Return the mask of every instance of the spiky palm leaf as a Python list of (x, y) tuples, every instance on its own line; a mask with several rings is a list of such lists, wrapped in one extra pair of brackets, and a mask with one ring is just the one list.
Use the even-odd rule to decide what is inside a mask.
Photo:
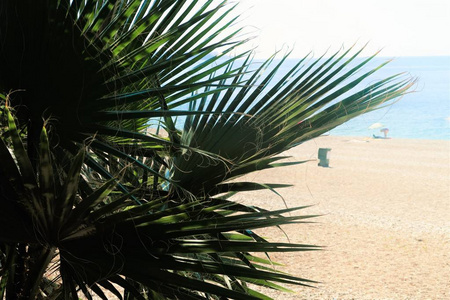
[[(304, 57), (277, 82), (271, 82), (287, 56), (273, 66), (273, 58), (262, 63), (260, 67), (249, 76), (245, 86), (238, 86), (216, 93), (192, 106), (195, 111), (217, 112), (216, 114), (187, 116), (180, 139), (186, 146), (199, 149), (219, 155), (224, 159), (208, 159), (198, 153), (186, 151), (175, 157), (170, 168), (171, 180), (195, 195), (215, 195), (220, 193), (276, 187), (280, 186), (241, 182), (226, 182), (253, 171), (293, 164), (276, 162), (283, 158), (275, 156), (307, 140), (314, 138), (359, 115), (377, 109), (383, 104), (387, 104), (407, 93), (414, 81), (399, 74), (361, 87), (365, 80), (388, 62), (366, 72), (363, 67), (370, 62), (375, 55), (361, 61), (354, 61), (364, 48), (348, 57), (352, 48), (342, 53), (338, 52), (328, 58), (308, 61)], [(242, 79), (237, 75), (234, 80), (238, 82)], [(265, 75), (264, 69), (272, 67)]]
[[(135, 163), (134, 153), (155, 157), (155, 148), (172, 147), (178, 143), (173, 133), (175, 129), (170, 117), (190, 113), (168, 110), (170, 105), (188, 101), (185, 96), (204, 86), (213, 86), (221, 80), (239, 72), (239, 68), (214, 76), (215, 70), (238, 58), (226, 58), (219, 63), (218, 59), (241, 42), (232, 40), (239, 30), (223, 37), (220, 33), (231, 24), (221, 22), (231, 9), (212, 1), (207, 1), (202, 5), (197, 1), (101, 0), (63, 0), (13, 1), (7, 0), (0, 3), (0, 88), (5, 95), (9, 92), (9, 105), (15, 108), (20, 128), (27, 129), (30, 155), (34, 153), (44, 119), (48, 120), (52, 144), (75, 154), (85, 140), (95, 136), (96, 141), (88, 146), (98, 153), (106, 153), (122, 160)], [(141, 134), (149, 119), (163, 116), (171, 141), (152, 135)], [(95, 159), (88, 159), (86, 163), (104, 176), (111, 178), (112, 174), (97, 164)], [(158, 177), (157, 171), (141, 163), (141, 168)], [(218, 56), (211, 53), (221, 48), (224, 54)]]
[[(163, 195), (157, 198), (145, 194), (141, 201), (146, 204), (137, 205), (131, 200), (130, 195), (118, 196), (111, 194), (116, 183), (113, 179), (106, 182), (86, 198), (79, 194), (79, 180), (85, 153), (84, 148), (77, 154), (67, 173), (54, 172), (60, 167), (53, 162), (45, 127), (41, 132), (38, 171), (34, 173), (12, 116), (7, 108), (11, 143), (2, 138), (0, 142), (2, 191), (0, 198), (1, 213), (0, 244), (0, 255), (5, 255), (0, 264), (0, 278), (5, 284), (0, 287), (0, 296), (5, 291), (22, 299), (34, 299), (37, 295), (44, 296), (53, 280), (43, 278), (52, 260), (59, 267), (53, 276), (57, 288), (46, 296), (76, 299), (80, 290), (90, 299), (92, 291), (105, 300), (104, 290), (108, 290), (122, 298), (112, 283), (117, 284), (140, 299), (145, 299), (141, 292), (142, 287), (153, 298), (201, 299), (216, 295), (239, 299), (253, 299), (252, 292), (248, 282), (282, 290), (275, 282), (308, 285), (311, 281), (277, 272), (268, 266), (264, 267), (266, 260), (254, 258), (251, 252), (273, 252), (318, 250), (315, 246), (299, 244), (273, 243), (255, 240), (248, 234), (249, 230), (284, 224), (302, 223), (308, 216), (281, 217), (281, 214), (295, 211), (302, 208), (296, 208), (260, 213), (248, 212), (237, 214), (232, 202), (214, 204), (204, 200), (181, 202)], [(18, 259), (23, 255), (17, 247), (21, 244), (27, 244), (25, 252), (27, 271), (17, 272)], [(139, 290), (130, 284), (130, 280), (140, 284)], [(8, 143), (12, 145), (12, 152), (7, 148)], [(23, 282), (16, 280), (23, 275)]]

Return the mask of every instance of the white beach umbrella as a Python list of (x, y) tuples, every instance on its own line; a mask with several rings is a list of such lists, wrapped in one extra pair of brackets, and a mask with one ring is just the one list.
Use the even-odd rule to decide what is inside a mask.
[(384, 125), (380, 123), (376, 123), (372, 124), (370, 127), (369, 125), (369, 129), (375, 129), (379, 128), (384, 127)]

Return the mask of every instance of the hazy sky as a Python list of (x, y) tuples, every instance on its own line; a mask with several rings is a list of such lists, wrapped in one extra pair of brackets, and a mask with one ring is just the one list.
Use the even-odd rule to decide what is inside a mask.
[(384, 49), (379, 56), (423, 56), (450, 55), (450, 0), (296, 0), (237, 0), (240, 4), (235, 12), (242, 13), (242, 19), (239, 25), (246, 26), (246, 32), (252, 32), (258, 36), (251, 44), (258, 46), (257, 57), (267, 57), (276, 50), (294, 48), (293, 57), (302, 57), (312, 50), (317, 57), (328, 49), (337, 50), (343, 45), (347, 48), (355, 43), (362, 46), (369, 41), (368, 54), (380, 49)]

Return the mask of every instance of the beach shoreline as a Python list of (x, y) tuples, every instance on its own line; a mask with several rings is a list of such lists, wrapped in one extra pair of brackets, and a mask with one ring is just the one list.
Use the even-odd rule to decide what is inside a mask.
[(429, 141), (430, 142), (450, 142), (450, 139), (441, 139), (435, 138), (437, 139), (429, 138), (412, 138), (398, 137), (392, 136), (389, 134), (388, 138), (384, 139), (385, 138), (374, 138), (373, 136), (367, 135), (339, 135), (331, 133), (327, 134), (325, 134), (315, 139), (318, 139), (327, 137), (338, 138), (348, 139), (369, 140), (367, 141), (374, 140), (389, 140), (404, 141), (425, 142)]
[[(322, 136), (291, 149), (282, 155), (292, 156), (287, 161), (308, 161), (303, 164), (251, 173), (244, 179), (264, 183), (287, 183), (295, 186), (278, 190), (283, 199), (268, 191), (259, 191), (238, 195), (236, 201), (271, 209), (309, 205), (314, 205), (300, 213), (305, 214), (319, 214), (323, 216), (311, 220), (318, 223), (290, 225), (283, 228), (292, 243), (308, 243), (326, 246), (326, 250), (317, 252), (271, 254), (273, 259), (286, 265), (282, 270), (306, 278), (323, 282), (315, 289), (292, 287), (297, 293), (293, 295), (268, 292), (272, 297), (280, 299), (450, 299), (450, 208), (450, 141), (440, 140), (390, 139), (375, 139), (364, 137)], [(318, 166), (317, 154), (319, 148), (332, 148), (328, 154), (329, 168)], [(271, 240), (275, 239), (286, 241), (278, 229), (269, 229), (259, 232)]]

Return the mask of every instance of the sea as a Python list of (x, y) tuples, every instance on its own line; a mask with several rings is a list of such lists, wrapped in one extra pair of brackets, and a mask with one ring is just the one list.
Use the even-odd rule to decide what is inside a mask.
[[(362, 137), (385, 136), (380, 130), (384, 128), (390, 129), (387, 136), (393, 138), (450, 140), (450, 56), (439, 56), (435, 57), (375, 57), (362, 69), (368, 71), (387, 61), (391, 61), (371, 76), (356, 88), (361, 89), (377, 81), (399, 73), (405, 73), (402, 78), (409, 77), (416, 80), (416, 84), (412, 87), (410, 92), (391, 105), (359, 116), (330, 131), (329, 135)], [(280, 77), (299, 61), (296, 59), (288, 59), (275, 77), (273, 81)], [(364, 58), (357, 58), (353, 65), (366, 59)]]
[[(389, 128), (388, 137), (393, 138), (398, 138), (432, 140), (450, 140), (450, 56), (438, 56), (436, 57), (375, 57), (369, 64), (364, 67), (362, 71), (368, 71), (389, 60), (388, 64), (373, 74), (362, 84), (357, 88), (361, 89), (377, 81), (399, 73), (405, 73), (405, 76), (416, 80), (416, 84), (412, 88), (410, 92), (391, 105), (359, 116), (333, 129), (327, 134), (341, 136), (367, 137), (384, 136), (380, 129)], [(278, 80), (300, 60), (288, 58), (272, 80), (272, 84)], [(357, 57), (356, 63), (365, 59)], [(178, 120), (178, 124), (183, 123), (183, 117)]]
[[(398, 101), (387, 107), (359, 116), (332, 130), (330, 135), (347, 136), (384, 136), (380, 132), (381, 126), (389, 129), (388, 136), (394, 138), (450, 140), (450, 56), (443, 57), (403, 57), (395, 58), (387, 65), (374, 74), (373, 80), (384, 78), (397, 73), (405, 72), (410, 76), (417, 79), (416, 85), (412, 88), (412, 92), (404, 96)], [(375, 123), (380, 123), (377, 129), (369, 129)], [(376, 58), (374, 62), (380, 62), (389, 58)]]

